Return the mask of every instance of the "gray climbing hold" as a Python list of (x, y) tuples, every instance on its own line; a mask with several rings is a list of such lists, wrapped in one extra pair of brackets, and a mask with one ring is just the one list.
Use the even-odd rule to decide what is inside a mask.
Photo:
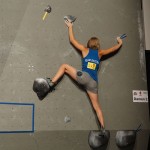
[(76, 20), (76, 17), (75, 16), (67, 15), (68, 16), (64, 16), (64, 20), (66, 21), (66, 20), (72, 23)]
[(67, 123), (71, 122), (71, 118), (69, 116), (65, 116), (64, 121), (66, 123)]

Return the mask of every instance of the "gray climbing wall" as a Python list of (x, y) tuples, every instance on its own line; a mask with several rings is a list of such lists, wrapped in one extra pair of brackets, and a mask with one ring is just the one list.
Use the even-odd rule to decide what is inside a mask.
[(150, 11), (149, 6), (150, 8), (150, 1), (148, 0), (142, 0), (143, 4), (142, 2), (143, 6), (143, 16), (144, 20), (143, 18), (144, 22), (145, 36), (145, 48), (146, 50), (150, 50), (150, 41), (149, 43), (150, 39), (150, 31), (148, 29), (149, 25), (150, 27), (150, 22), (148, 18), (149, 18)]
[[(116, 37), (124, 33), (127, 33), (127, 38), (123, 40), (123, 45), (119, 52), (109, 58), (102, 61), (99, 73), (99, 100), (103, 111), (106, 128), (111, 131), (111, 138), (107, 149), (117, 149), (115, 145), (115, 136), (116, 130), (125, 129), (135, 129), (141, 122), (143, 125), (143, 131), (138, 134), (135, 149), (140, 150), (147, 147), (148, 135), (149, 128), (148, 103), (133, 103), (132, 90), (147, 90), (145, 69), (143, 21), (142, 17), (141, 2), (140, 0), (84, 0), (78, 0), (74, 1), (68, 0), (42, 0), (7, 0), (0, 0), (0, 96), (0, 103), (9, 103), (10, 105), (0, 104), (0, 131), (28, 131), (33, 124), (32, 119), (32, 111), (29, 107), (23, 108), (10, 104), (13, 103), (26, 103), (35, 105), (34, 120), (34, 125), (35, 133), (26, 134), (0, 134), (0, 145), (3, 150), (14, 150), (22, 148), (22, 150), (29, 149), (37, 150), (42, 149), (46, 150), (51, 149), (76, 149), (81, 150), (86, 149), (90, 149), (87, 142), (89, 130), (94, 130), (98, 129), (94, 114), (88, 98), (85, 92), (79, 88), (70, 78), (64, 76), (54, 92), (48, 95), (43, 101), (39, 101), (32, 89), (32, 85), (35, 78), (40, 77), (50, 77), (54, 76), (57, 70), (62, 63), (68, 63), (81, 70), (81, 58), (79, 53), (69, 43), (67, 27), (64, 23), (63, 16), (70, 14), (77, 17), (74, 27), (75, 37), (82, 43), (86, 45), (87, 40), (92, 36), (96, 36), (100, 38), (101, 42), (101, 48), (106, 49), (116, 44)], [(44, 21), (42, 19), (45, 7), (49, 4), (52, 8), (52, 12), (48, 15)], [(65, 122), (66, 117), (70, 118), (70, 122)]]

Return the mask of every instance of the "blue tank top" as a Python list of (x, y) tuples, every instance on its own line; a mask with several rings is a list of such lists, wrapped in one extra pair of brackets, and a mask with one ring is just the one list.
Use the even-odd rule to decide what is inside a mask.
[(82, 59), (82, 71), (87, 72), (95, 81), (99, 81), (98, 80), (97, 72), (99, 68), (100, 60), (98, 54), (98, 50), (95, 50), (89, 49), (89, 52), (87, 56)]

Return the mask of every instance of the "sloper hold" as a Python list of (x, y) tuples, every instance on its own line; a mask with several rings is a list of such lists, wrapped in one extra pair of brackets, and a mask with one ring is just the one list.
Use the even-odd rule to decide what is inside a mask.
[(141, 123), (138, 128), (135, 130), (120, 130), (116, 132), (116, 144), (119, 148), (123, 148), (127, 147), (131, 145), (134, 145), (136, 138), (136, 133), (141, 130)]
[(110, 133), (109, 130), (100, 130), (96, 131), (97, 130), (93, 131), (90, 131), (88, 138), (88, 142), (90, 147), (94, 150), (96, 150), (105, 145), (108, 143), (110, 137)]
[(75, 16), (67, 15), (68, 16), (64, 16), (64, 20), (66, 20), (72, 23), (76, 20), (76, 17)]

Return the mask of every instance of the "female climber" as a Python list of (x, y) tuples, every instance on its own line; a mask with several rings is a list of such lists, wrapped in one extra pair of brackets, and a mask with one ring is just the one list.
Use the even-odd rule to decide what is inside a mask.
[(65, 22), (68, 28), (69, 33), (69, 37), (71, 44), (77, 48), (81, 53), (82, 57), (82, 71), (80, 71), (71, 66), (67, 64), (62, 64), (59, 69), (55, 76), (53, 77), (51, 83), (52, 81), (51, 86), (54, 86), (60, 78), (61, 77), (66, 73), (76, 81), (80, 84), (83, 85), (91, 101), (93, 107), (97, 115), (97, 116), (102, 128), (104, 128), (104, 120), (102, 112), (98, 99), (98, 77), (97, 72), (99, 68), (100, 60), (102, 57), (103, 56), (111, 53), (118, 50), (121, 46), (122, 45), (122, 41), (118, 36), (117, 39), (118, 44), (110, 48), (105, 50), (101, 50), (100, 47), (100, 43), (98, 38), (94, 37), (93, 37), (88, 41), (87, 46), (85, 46), (81, 44), (75, 39), (73, 31), (73, 24), (66, 20)]
[(73, 31), (73, 23), (70, 22), (66, 20), (65, 23), (67, 25), (69, 34), (69, 37), (71, 44), (81, 52), (82, 58), (82, 71), (78, 70), (71, 66), (67, 64), (62, 64), (59, 69), (55, 76), (52, 79), (50, 84), (51, 88), (55, 86), (56, 85), (58, 80), (66, 73), (67, 74), (76, 81), (84, 87), (91, 101), (93, 107), (97, 115), (97, 116), (102, 128), (104, 128), (104, 120), (100, 104), (99, 105), (98, 94), (98, 77), (97, 73), (99, 68), (100, 61), (102, 57), (103, 56), (111, 53), (118, 50), (121, 46), (122, 45), (122, 41), (118, 36), (117, 39), (117, 44), (109, 49), (103, 50), (100, 49), (100, 43), (98, 38), (94, 37), (93, 37), (87, 42), (87, 46), (85, 46), (81, 44), (75, 39)]

